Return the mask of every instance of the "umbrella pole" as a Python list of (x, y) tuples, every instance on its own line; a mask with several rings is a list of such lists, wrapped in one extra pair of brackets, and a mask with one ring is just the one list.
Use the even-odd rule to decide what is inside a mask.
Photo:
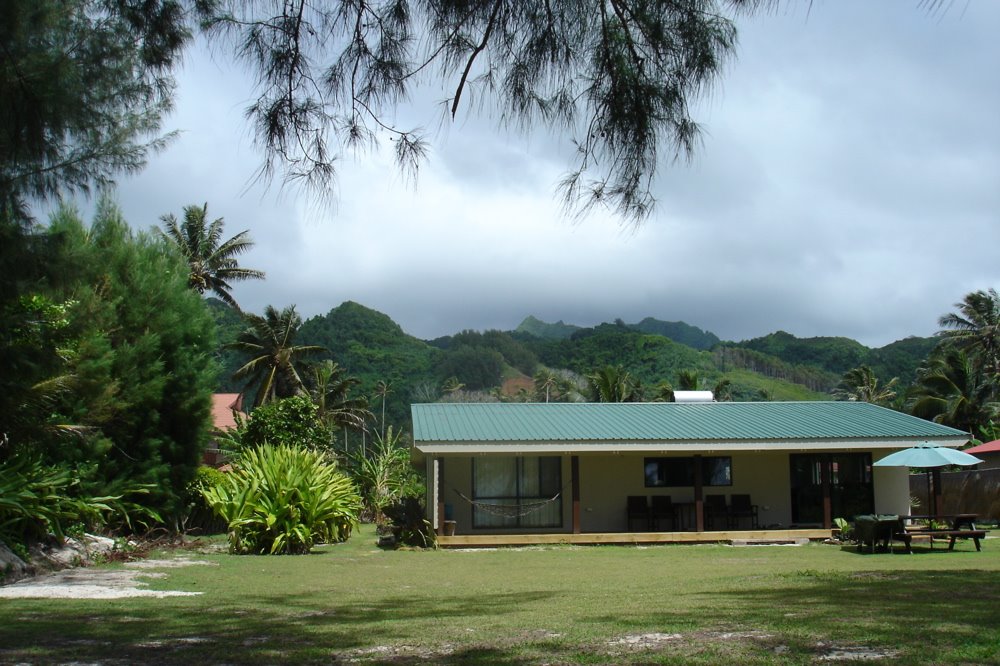
[(933, 484), (934, 496), (935, 516), (939, 515), (943, 507), (941, 491), (942, 489), (941, 468), (936, 466), (933, 470)]
[(931, 471), (928, 467), (925, 471), (925, 482), (928, 514), (933, 518), (937, 515), (932, 486), (932, 482)]

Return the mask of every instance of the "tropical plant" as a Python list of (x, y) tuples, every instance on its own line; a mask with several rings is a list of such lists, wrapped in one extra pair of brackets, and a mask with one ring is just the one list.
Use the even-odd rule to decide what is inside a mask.
[[(365, 396), (351, 397), (350, 392), (361, 384), (356, 377), (346, 375), (346, 370), (334, 361), (327, 359), (315, 366), (313, 375), (314, 385), (311, 392), (313, 400), (317, 407), (317, 417), (330, 428), (340, 428), (344, 430), (345, 450), (347, 431), (352, 430), (363, 433), (367, 432), (367, 422), (374, 418), (368, 407), (368, 400)], [(383, 420), (385, 405), (383, 400)]]
[(441, 387), (442, 392), (446, 394), (454, 394), (465, 389), (465, 384), (460, 382), (457, 377), (451, 376), (444, 380)]
[(534, 379), (535, 394), (540, 401), (544, 398), (544, 402), (548, 403), (552, 397), (558, 386), (558, 376), (552, 371), (543, 367), (535, 374)]
[(674, 402), (675, 398), (673, 386), (667, 381), (660, 381), (655, 387), (653, 391), (653, 402)]
[(918, 372), (917, 382), (908, 392), (907, 407), (911, 414), (972, 433), (981, 424), (986, 424), (1000, 415), (995, 383), (986, 380), (982, 372), (963, 350), (952, 346), (945, 346), (937, 349)]
[(381, 399), (381, 437), (384, 439), (386, 435), (386, 404), (388, 395), (392, 392), (392, 383), (384, 380), (379, 380), (375, 389), (375, 395)]
[(248, 395), (253, 391), (255, 407), (274, 400), (304, 393), (305, 388), (297, 365), (307, 358), (326, 351), (323, 347), (312, 345), (295, 345), (294, 340), (302, 322), (293, 305), (278, 311), (272, 306), (267, 306), (263, 317), (251, 314), (245, 315), (249, 327), (228, 347), (249, 356), (249, 360), (235, 372), (234, 378), (246, 382), (244, 392)]
[(733, 400), (733, 389), (732, 380), (724, 378), (717, 382), (713, 389), (713, 396), (716, 401), (721, 402), (728, 402)]
[(130, 529), (139, 524), (148, 525), (147, 520), (161, 522), (162, 518), (155, 510), (124, 498), (128, 496), (149, 493), (149, 487), (119, 484), (118, 494), (95, 496), (87, 493), (81, 476), (89, 476), (89, 471), (45, 464), (39, 455), (20, 454), (0, 464), (0, 541), (19, 542), (41, 539), (51, 534), (60, 539), (64, 539), (69, 525), (78, 524), (88, 528), (104, 525), (116, 519)]
[(315, 543), (346, 540), (359, 519), (361, 500), (351, 480), (317, 452), (291, 446), (264, 446), (246, 451), (235, 463), (234, 470), (226, 475), (225, 482), (203, 491), (207, 502), (228, 525), (229, 551), (234, 554), (301, 554), (309, 552)]
[(121, 507), (144, 507), (171, 520), (183, 509), (182, 495), (200, 462), (210, 426), (211, 396), (216, 377), (214, 324), (202, 300), (187, 287), (183, 262), (156, 235), (132, 230), (109, 198), (99, 200), (93, 223), (87, 227), (72, 208), (59, 208), (44, 234), (53, 254), (49, 266), (53, 277), (45, 281), (52, 302), (63, 305), (70, 296), (75, 304), (65, 312), (70, 325), (62, 332), (70, 342), (57, 345), (55, 351), (62, 364), (51, 377), (72, 377), (71, 389), (51, 393), (42, 416), (48, 424), (73, 424), (78, 426), (70, 446), (64, 438), (37, 437), (31, 444), (48, 463), (88, 469), (86, 493), (95, 496), (120, 496)]
[(371, 511), (376, 524), (381, 525), (385, 523), (385, 509), (406, 497), (419, 497), (424, 495), (423, 484), (411, 464), (409, 447), (405, 445), (402, 431), (394, 431), (389, 425), (385, 438), (378, 432), (366, 455), (358, 453), (351, 457), (351, 473), (367, 508)]
[(637, 402), (643, 400), (643, 390), (639, 381), (621, 366), (612, 366), (608, 365), (586, 376), (591, 399), (596, 402)]
[(404, 545), (425, 548), (435, 546), (436, 537), (432, 525), (426, 518), (425, 508), (421, 498), (410, 496), (385, 507), (385, 514), (388, 524), (386, 528), (391, 534), (394, 547)]
[(862, 365), (846, 372), (838, 388), (833, 391), (833, 395), (840, 400), (864, 402), (881, 405), (891, 402), (896, 396), (894, 388), (898, 382), (898, 378), (893, 378), (883, 386), (879, 386), (879, 379), (868, 365)]
[(301, 447), (328, 455), (332, 454), (333, 433), (330, 427), (320, 419), (317, 406), (307, 396), (294, 396), (273, 401), (259, 407), (252, 411), (240, 438), (241, 452), (267, 444)]
[(212, 533), (225, 530), (226, 526), (215, 514), (205, 497), (205, 492), (225, 482), (226, 477), (224, 473), (215, 468), (203, 465), (197, 469), (194, 479), (189, 483), (185, 498), (187, 506), (180, 524), (183, 531), (196, 530)]
[(939, 319), (939, 325), (945, 329), (938, 334), (950, 344), (962, 350), (995, 381), (1000, 373), (1000, 296), (995, 289), (973, 291), (966, 295), (962, 302), (954, 304), (958, 311), (944, 315)]
[(188, 286), (200, 293), (211, 292), (235, 309), (240, 309), (231, 294), (231, 282), (265, 278), (263, 271), (239, 267), (238, 256), (248, 252), (254, 245), (247, 229), (223, 242), (223, 217), (207, 222), (207, 203), (200, 207), (195, 205), (187, 206), (183, 209), (183, 222), (179, 223), (171, 213), (160, 218), (164, 225), (163, 229), (157, 228), (157, 232), (180, 252), (190, 267)]
[(699, 374), (696, 370), (686, 369), (678, 371), (677, 380), (677, 390), (686, 391), (695, 391), (699, 390), (700, 384)]

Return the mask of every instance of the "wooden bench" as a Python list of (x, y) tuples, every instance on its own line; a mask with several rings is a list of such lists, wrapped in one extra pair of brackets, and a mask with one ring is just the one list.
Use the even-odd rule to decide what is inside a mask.
[(916, 530), (910, 533), (912, 539), (912, 535), (925, 535), (930, 537), (933, 548), (933, 539), (938, 538), (942, 539), (949, 538), (949, 550), (953, 550), (956, 539), (961, 538), (965, 539), (972, 538), (977, 551), (981, 551), (980, 539), (986, 538), (986, 530), (957, 529), (933, 530)]

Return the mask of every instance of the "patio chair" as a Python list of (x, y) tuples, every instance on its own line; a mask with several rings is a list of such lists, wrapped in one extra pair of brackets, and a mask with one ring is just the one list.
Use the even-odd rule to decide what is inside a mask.
[(633, 531), (632, 528), (633, 521), (637, 519), (645, 521), (645, 530), (649, 529), (651, 514), (646, 496), (627, 496), (627, 527), (628, 531)]
[(738, 529), (740, 520), (744, 518), (749, 518), (751, 529), (758, 529), (759, 525), (758, 512), (758, 506), (751, 503), (751, 498), (749, 494), (732, 494), (729, 515), (731, 526)]
[(714, 528), (717, 519), (721, 518), (725, 521), (726, 527), (728, 527), (729, 513), (726, 501), (725, 495), (715, 494), (709, 494), (704, 496), (704, 507), (706, 526), (709, 530)]
[(651, 499), (652, 503), (650, 518), (650, 522), (654, 531), (660, 531), (660, 521), (664, 519), (668, 520), (670, 525), (671, 531), (675, 531), (675, 511), (670, 495), (653, 495)]

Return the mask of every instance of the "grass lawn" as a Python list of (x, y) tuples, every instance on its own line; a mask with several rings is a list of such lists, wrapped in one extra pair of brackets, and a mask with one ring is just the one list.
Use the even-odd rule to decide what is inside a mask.
[(150, 589), (204, 592), (201, 596), (110, 600), (0, 600), (0, 663), (174, 664), (213, 663), (560, 664), (807, 664), (867, 657), (879, 664), (1000, 664), (1000, 547), (989, 538), (980, 553), (969, 543), (906, 554), (859, 555), (833, 546), (775, 547), (680, 546), (634, 547), (559, 547), (519, 550), (386, 552), (375, 549), (372, 529), (364, 528), (346, 544), (322, 547), (308, 556), (264, 557), (179, 553), (214, 565), (162, 569), (165, 577), (149, 579)]

